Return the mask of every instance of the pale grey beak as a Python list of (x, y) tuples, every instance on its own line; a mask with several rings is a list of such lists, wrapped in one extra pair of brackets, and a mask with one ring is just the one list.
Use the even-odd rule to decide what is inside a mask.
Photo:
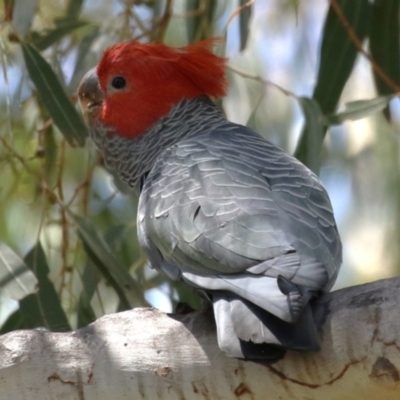
[(104, 98), (104, 93), (100, 87), (99, 82), (96, 71), (96, 66), (86, 73), (81, 82), (78, 89), (78, 94), (80, 106), (82, 111), (85, 116), (92, 117), (98, 113), (102, 105), (102, 102)]

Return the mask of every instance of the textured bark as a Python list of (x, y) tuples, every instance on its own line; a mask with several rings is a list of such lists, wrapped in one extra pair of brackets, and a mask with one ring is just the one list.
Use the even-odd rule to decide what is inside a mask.
[(322, 351), (318, 353), (306, 354), (291, 352), (281, 361), (272, 365), (265, 365), (228, 358), (218, 348), (212, 315), (195, 313), (184, 316), (169, 316), (153, 309), (139, 309), (103, 317), (86, 328), (71, 333), (54, 333), (36, 330), (16, 331), (0, 337), (0, 399), (24, 400), (83, 399), (109, 400), (130, 399), (297, 399), (351, 400), (359, 398), (366, 400), (378, 398), (388, 400), (400, 398), (400, 277), (337, 291), (323, 296), (314, 305), (315, 318), (319, 327)]

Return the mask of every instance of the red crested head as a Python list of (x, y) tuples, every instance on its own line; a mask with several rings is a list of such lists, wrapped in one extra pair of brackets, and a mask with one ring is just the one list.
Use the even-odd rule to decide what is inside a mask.
[(104, 94), (104, 98), (99, 118), (103, 124), (115, 127), (118, 134), (127, 137), (134, 137), (139, 135), (154, 124), (162, 117), (168, 114), (171, 109), (184, 99), (189, 99), (204, 95), (216, 98), (226, 95), (227, 83), (225, 76), (225, 67), (226, 59), (214, 55), (209, 49), (217, 39), (209, 39), (181, 48), (173, 48), (159, 43), (140, 43), (132, 41), (117, 44), (106, 50), (97, 68), (97, 75)]

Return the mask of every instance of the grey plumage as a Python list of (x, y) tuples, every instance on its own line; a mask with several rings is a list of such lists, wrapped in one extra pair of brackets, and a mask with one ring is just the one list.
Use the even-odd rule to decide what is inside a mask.
[(133, 187), (137, 187), (141, 177), (145, 175), (138, 208), (138, 232), (140, 242), (147, 254), (151, 264), (172, 279), (181, 279), (190, 285), (208, 293), (213, 302), (220, 346), (228, 355), (244, 358), (275, 359), (280, 357), (284, 348), (300, 350), (317, 350), (318, 346), (309, 300), (321, 291), (329, 290), (335, 281), (341, 262), (341, 245), (329, 198), (317, 177), (301, 163), (248, 128), (228, 122), (208, 99), (200, 98), (181, 102), (170, 114), (137, 140), (127, 140), (115, 135), (108, 135), (97, 126), (90, 132), (104, 152), (108, 162)]

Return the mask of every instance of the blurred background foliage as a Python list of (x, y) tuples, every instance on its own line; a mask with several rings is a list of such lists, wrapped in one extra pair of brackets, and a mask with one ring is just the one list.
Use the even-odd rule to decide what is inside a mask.
[(344, 262), (336, 288), (396, 275), (400, 268), (400, 219), (399, 136), (400, 106), (395, 94), (400, 91), (399, 0), (114, 0), (4, 0), (0, 15), (0, 325), (2, 333), (19, 328), (45, 327), (57, 331), (73, 329), (86, 325), (106, 313), (150, 304), (170, 312), (179, 300), (198, 308), (200, 302), (195, 293), (179, 283), (172, 283), (145, 266), (146, 260), (136, 241), (136, 199), (103, 166), (102, 159), (90, 141), (77, 104), (77, 87), (85, 72), (97, 63), (103, 51), (110, 45), (122, 40), (158, 41), (178, 47), (212, 36), (224, 38), (214, 51), (229, 58), (230, 91), (220, 104), (229, 119), (252, 127), (276, 144), (294, 154), (319, 174), (331, 197), (344, 245)]

